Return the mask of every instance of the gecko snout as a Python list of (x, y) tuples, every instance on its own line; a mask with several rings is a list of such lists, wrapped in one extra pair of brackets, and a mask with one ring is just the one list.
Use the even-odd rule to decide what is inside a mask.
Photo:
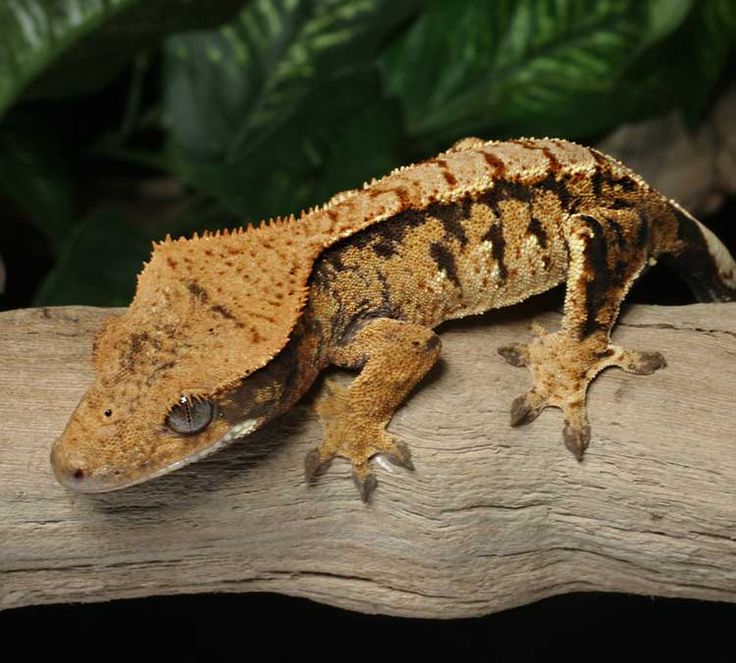
[(82, 462), (76, 462), (72, 459), (66, 458), (62, 452), (59, 445), (55, 444), (51, 452), (51, 462), (54, 473), (58, 481), (65, 486), (76, 490), (80, 490), (80, 485), (88, 474)]
[(54, 473), (58, 481), (65, 486), (75, 490), (81, 490), (81, 486), (88, 474), (87, 469), (80, 459), (72, 458), (65, 455), (61, 445), (57, 442), (53, 447), (51, 453), (51, 462)]
[(96, 472), (92, 472), (84, 460), (71, 454), (66, 454), (61, 445), (55, 444), (51, 452), (51, 463), (57, 480), (66, 487), (76, 491), (88, 493), (95, 492), (105, 492), (116, 488), (115, 480), (117, 472), (110, 472), (110, 477), (102, 476)]

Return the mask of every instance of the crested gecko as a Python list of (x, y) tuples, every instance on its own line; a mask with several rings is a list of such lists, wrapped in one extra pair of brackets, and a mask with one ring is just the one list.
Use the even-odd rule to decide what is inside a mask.
[(324, 440), (305, 457), (305, 475), (313, 479), (336, 455), (348, 459), (362, 499), (368, 501), (377, 483), (370, 460), (378, 454), (403, 467), (413, 468), (409, 447), (385, 429), (395, 410), (438, 359), (441, 343), (433, 328), (445, 321), (508, 306), (565, 282), (564, 314), (560, 330), (498, 349), (508, 363), (529, 368), (533, 386), (511, 404), (511, 426), (529, 423), (547, 406), (562, 408), (564, 445), (581, 461), (592, 435), (586, 413), (586, 389), (600, 370), (613, 365), (635, 374), (649, 374), (666, 364), (661, 354), (612, 345), (610, 335), (623, 298), (645, 265), (664, 257), (681, 272), (699, 300), (736, 300), (736, 262), (712, 232), (624, 165), (594, 149), (557, 139), (518, 139), (495, 143), (467, 137), (433, 159), (401, 168), (358, 189), (337, 194), (325, 206), (242, 230), (218, 232), (157, 243), (138, 280), (136, 295), (125, 313), (107, 320), (94, 342), (95, 379), (50, 453), (54, 471), (61, 484), (85, 493), (115, 490), (157, 477), (197, 460), (258, 429), (294, 405), (329, 364), (360, 371), (347, 389), (331, 383), (316, 408), (324, 429)]

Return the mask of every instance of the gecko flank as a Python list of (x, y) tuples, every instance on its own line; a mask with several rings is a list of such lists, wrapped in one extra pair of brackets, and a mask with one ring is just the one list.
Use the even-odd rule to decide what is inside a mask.
[(360, 371), (348, 389), (332, 384), (316, 407), (324, 428), (323, 442), (306, 456), (305, 469), (309, 479), (337, 455), (350, 460), (361, 495), (366, 501), (377, 483), (369, 461), (378, 454), (411, 469), (410, 449), (385, 429), (395, 410), (438, 358), (441, 339), (431, 330), (444, 321), (511, 305), (565, 282), (566, 291), (562, 329), (498, 350), (509, 363), (530, 369), (533, 387), (511, 405), (511, 425), (529, 423), (547, 406), (561, 407), (565, 418), (563, 442), (580, 461), (591, 439), (585, 404), (588, 385), (600, 370), (613, 365), (633, 373), (648, 374), (665, 365), (662, 355), (613, 345), (609, 337), (624, 296), (647, 263), (665, 257), (684, 276), (700, 300), (736, 300), (736, 262), (710, 231), (620, 163), (598, 151), (561, 140), (522, 139), (496, 143), (468, 137), (433, 159), (398, 170), (357, 190), (340, 193), (322, 207), (250, 229), (161, 242), (140, 275), (136, 295), (127, 313), (109, 319), (94, 342), (96, 378), (51, 451), (54, 470), (61, 483), (84, 492), (115, 490), (165, 474), (244, 437), (291, 407), (329, 364)]

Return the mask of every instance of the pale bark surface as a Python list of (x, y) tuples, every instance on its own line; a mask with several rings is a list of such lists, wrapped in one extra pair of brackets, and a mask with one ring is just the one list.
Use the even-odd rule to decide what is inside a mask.
[(72, 493), (55, 483), (48, 461), (49, 448), (91, 379), (89, 356), (93, 334), (108, 311), (78, 307), (13, 311), (0, 316), (0, 607), (209, 591), (269, 591), (301, 596), (355, 610), (427, 617), (481, 615), (568, 591), (598, 590), (736, 601), (736, 304), (629, 308), (614, 333), (615, 341), (631, 347), (663, 351), (670, 365), (650, 378), (609, 370), (594, 382), (589, 401), (594, 440), (582, 465), (561, 444), (561, 413), (549, 409), (532, 425), (514, 430), (508, 424), (510, 400), (530, 386), (527, 370), (510, 367), (495, 353), (496, 346), (528, 338), (532, 318), (556, 326), (557, 313), (533, 314), (534, 306), (488, 316), (478, 323), (449, 325), (442, 333), (443, 359), (390, 424), (412, 447), (416, 471), (377, 469), (380, 483), (371, 506), (361, 504), (345, 463), (337, 460), (315, 487), (302, 481), (303, 456), (320, 438), (320, 426), (304, 405), (251, 438), (169, 476), (117, 493), (93, 496)]

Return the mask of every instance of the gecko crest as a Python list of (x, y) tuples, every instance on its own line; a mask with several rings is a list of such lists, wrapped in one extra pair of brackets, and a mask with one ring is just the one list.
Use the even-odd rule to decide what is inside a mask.
[(597, 151), (564, 140), (524, 138), (500, 142), (466, 138), (432, 159), (399, 168), (354, 190), (338, 193), (323, 206), (244, 230), (218, 232), (158, 243), (140, 275), (134, 300), (123, 314), (109, 319), (96, 337), (93, 352), (95, 378), (51, 452), (54, 471), (64, 485), (84, 492), (114, 491), (170, 472), (247, 436), (294, 405), (329, 364), (361, 372), (348, 389), (331, 384), (315, 406), (324, 428), (324, 440), (305, 458), (305, 477), (314, 480), (336, 455), (349, 459), (361, 497), (368, 501), (377, 483), (372, 461), (380, 455), (403, 467), (413, 468), (409, 447), (386, 429), (394, 412), (438, 358), (442, 344), (433, 329), (445, 321), (508, 306), (565, 282), (564, 318), (560, 330), (498, 349), (508, 363), (529, 368), (533, 386), (511, 404), (511, 425), (530, 423), (547, 407), (559, 407), (564, 413), (563, 442), (581, 460), (592, 436), (585, 406), (588, 385), (602, 369), (611, 366), (646, 375), (666, 365), (660, 353), (622, 348), (610, 340), (622, 300), (646, 265), (662, 259), (681, 273), (700, 300), (736, 300), (736, 261), (712, 232), (618, 161)]

